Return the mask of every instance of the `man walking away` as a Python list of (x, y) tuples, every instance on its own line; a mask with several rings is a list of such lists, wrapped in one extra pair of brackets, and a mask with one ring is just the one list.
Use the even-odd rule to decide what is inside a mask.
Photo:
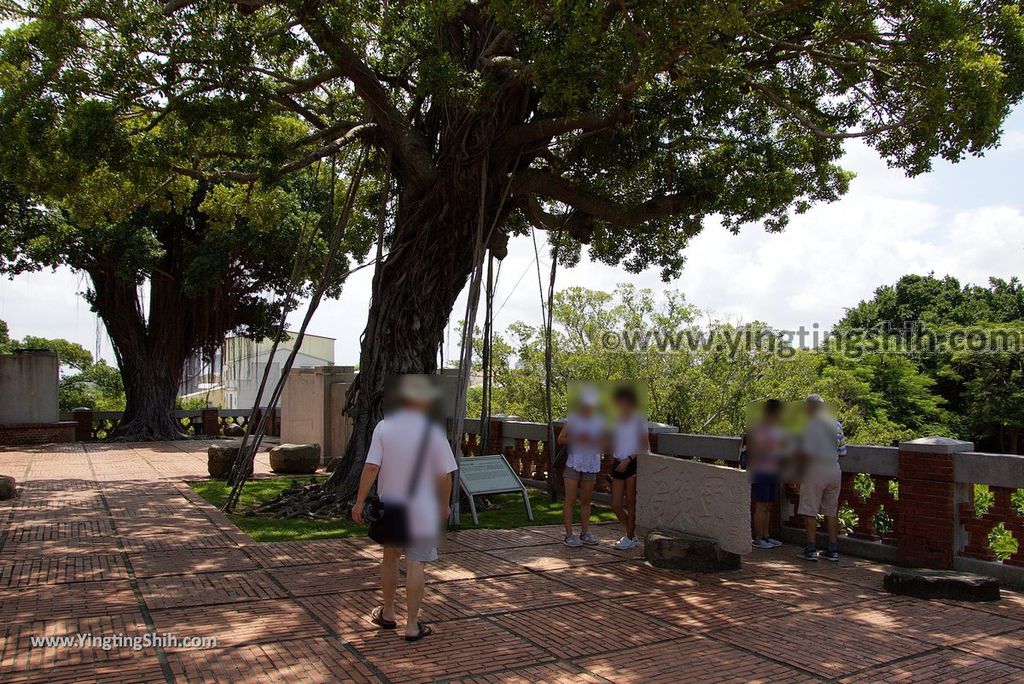
[(804, 516), (807, 544), (799, 556), (805, 560), (818, 561), (818, 554), (816, 548), (817, 514), (825, 516), (829, 539), (828, 549), (820, 554), (828, 561), (839, 561), (837, 544), (838, 530), (838, 506), (842, 475), (839, 459), (846, 451), (842, 429), (835, 417), (828, 411), (821, 396), (813, 393), (804, 402), (808, 418), (802, 437), (801, 451), (804, 462), (804, 473), (800, 485), (798, 513)]
[[(405, 505), (410, 541), (408, 548), (384, 548), (381, 570), (383, 604), (372, 612), (370, 619), (382, 629), (396, 629), (395, 597), (399, 580), (399, 557), (405, 554), (407, 607), (405, 637), (406, 641), (417, 641), (432, 633), (431, 628), (417, 619), (424, 594), (424, 564), (438, 560), (437, 546), (440, 527), (448, 518), (452, 482), (451, 473), (457, 468), (454, 456), (442, 429), (430, 420), (428, 413), (439, 392), (426, 376), (409, 375), (401, 377), (396, 392), (400, 408), (376, 424), (361, 476), (356, 502), (352, 510), (352, 519), (358, 523), (363, 523), (366, 498), (375, 480), (380, 501)], [(419, 457), (422, 461), (416, 483), (411, 483)]]

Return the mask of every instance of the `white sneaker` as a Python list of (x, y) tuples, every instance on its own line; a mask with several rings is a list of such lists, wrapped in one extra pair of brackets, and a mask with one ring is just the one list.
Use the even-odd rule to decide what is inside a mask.
[(614, 547), (619, 550), (627, 550), (632, 548), (637, 544), (632, 537), (622, 536), (614, 545)]
[(774, 546), (764, 539), (756, 539), (751, 542), (752, 547), (759, 549), (768, 549), (775, 548)]
[(582, 546), (580, 539), (574, 534), (566, 534), (563, 539), (563, 543), (567, 546), (575, 548)]
[(784, 543), (769, 536), (764, 538), (764, 542), (765, 541), (773, 547), (780, 547)]

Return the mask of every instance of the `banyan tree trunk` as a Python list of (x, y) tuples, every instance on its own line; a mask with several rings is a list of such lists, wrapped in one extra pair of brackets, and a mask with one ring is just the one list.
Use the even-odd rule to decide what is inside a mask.
[(388, 257), (381, 264), (375, 276), (373, 296), (361, 345), (359, 373), (349, 392), (347, 413), (353, 418), (353, 431), (345, 455), (327, 483), (343, 501), (354, 495), (374, 427), (381, 418), (385, 379), (399, 374), (436, 372), (438, 349), (455, 302), (473, 267), (474, 238), (478, 221), (475, 215), (478, 198), (467, 198), (461, 202), (454, 196), (439, 209), (420, 204), (414, 211), (400, 213), (400, 226)]

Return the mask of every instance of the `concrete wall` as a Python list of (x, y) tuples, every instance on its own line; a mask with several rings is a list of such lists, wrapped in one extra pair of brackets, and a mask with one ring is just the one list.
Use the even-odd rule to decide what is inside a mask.
[(657, 454), (643, 454), (639, 456), (637, 484), (637, 524), (644, 531), (657, 530), (695, 535), (715, 540), (723, 550), (742, 555), (750, 552), (750, 487), (745, 472), (729, 467), (707, 464), (687, 459)]
[(289, 374), (281, 398), (281, 443), (319, 444), (324, 465), (342, 455), (350, 432), (350, 419), (342, 415), (346, 389), (355, 377), (354, 367), (325, 366), (316, 368), (294, 368)]
[(54, 423), (58, 421), (58, 399), (59, 363), (57, 353), (50, 351), (27, 350), (8, 355), (0, 355), (0, 425)]

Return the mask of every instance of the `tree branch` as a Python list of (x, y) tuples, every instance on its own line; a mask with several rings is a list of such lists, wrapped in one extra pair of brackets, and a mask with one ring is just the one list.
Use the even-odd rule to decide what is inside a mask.
[(593, 131), (614, 126), (626, 122), (630, 118), (626, 112), (620, 110), (610, 114), (604, 114), (593, 112), (572, 116), (544, 119), (512, 127), (499, 139), (498, 144), (513, 147), (529, 144), (547, 139), (576, 130), (585, 131)]
[(421, 188), (429, 187), (433, 180), (434, 168), (427, 144), (411, 129), (370, 66), (366, 64), (350, 45), (343, 40), (328, 24), (320, 12), (317, 2), (306, 2), (302, 7), (300, 18), (303, 27), (316, 45), (334, 64), (336, 70), (353, 84), (354, 90), (367, 106), (374, 121), (379, 125), (385, 141), (405, 181)]
[(618, 225), (632, 225), (695, 211), (712, 198), (701, 192), (689, 191), (660, 196), (637, 204), (629, 204), (597, 195), (564, 178), (553, 173), (532, 169), (527, 169), (516, 174), (513, 184), (513, 191), (522, 194), (530, 193), (554, 201), (560, 202), (596, 219)]

